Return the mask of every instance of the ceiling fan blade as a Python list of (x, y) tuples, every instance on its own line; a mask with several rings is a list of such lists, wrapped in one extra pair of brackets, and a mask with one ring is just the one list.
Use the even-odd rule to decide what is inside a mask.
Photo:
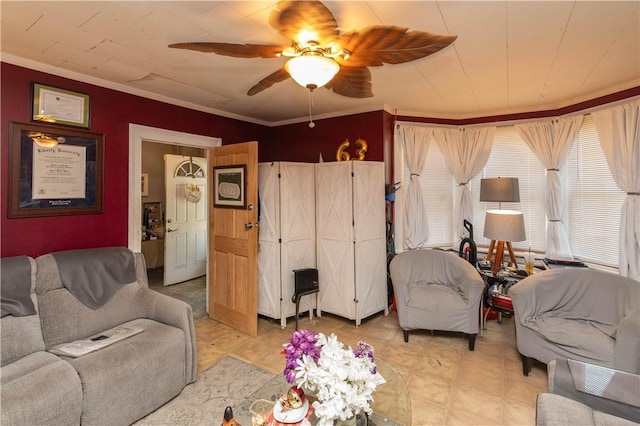
[(277, 83), (284, 81), (290, 78), (290, 74), (283, 68), (271, 74), (252, 87), (247, 93), (247, 95), (252, 96), (272, 86)]
[[(331, 11), (321, 1), (282, 1), (277, 4), (277, 9), (272, 12), (270, 16), (270, 25), (282, 35), (288, 39), (298, 42), (316, 41), (322, 44), (335, 40), (339, 34), (337, 21)], [(312, 33), (316, 35), (310, 37), (304, 37), (300, 40), (299, 36), (305, 33)]]
[(336, 76), (328, 83), (324, 87), (331, 89), (335, 93), (343, 96), (355, 98), (362, 98), (373, 97), (371, 77), (371, 72), (365, 67), (342, 67)]
[(403, 63), (423, 58), (436, 52), (446, 47), (456, 40), (458, 36), (443, 36), (420, 31), (410, 31), (406, 28), (393, 26), (372, 26), (358, 32), (352, 32), (342, 35), (339, 40), (341, 47), (350, 51), (350, 55), (347, 61), (338, 60), (342, 66), (349, 67), (381, 66), (385, 63), (392, 64)]
[(191, 42), (189, 43), (177, 43), (168, 45), (169, 48), (183, 49), (209, 53), (215, 53), (221, 55), (242, 58), (270, 58), (279, 57), (283, 50), (282, 46), (269, 45), (247, 44), (220, 43), (214, 42)]

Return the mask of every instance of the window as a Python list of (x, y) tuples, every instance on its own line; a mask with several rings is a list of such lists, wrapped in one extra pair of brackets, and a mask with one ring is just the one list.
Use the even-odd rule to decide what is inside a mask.
[(204, 169), (196, 162), (192, 160), (187, 160), (178, 165), (173, 176), (178, 177), (204, 177)]
[(566, 220), (570, 243), (574, 256), (584, 261), (617, 267), (619, 256), (619, 243), (620, 217), (625, 194), (616, 184), (609, 170), (607, 161), (601, 148), (594, 120), (591, 116), (587, 115), (571, 148), (566, 165), (567, 183), (567, 201)]
[(499, 208), (498, 203), (479, 202), (480, 178), (511, 177), (517, 177), (519, 182), (520, 196), (520, 203), (502, 203), (502, 209), (522, 211), (524, 215), (525, 227), (527, 240), (520, 242), (512, 242), (513, 249), (528, 250), (544, 252), (546, 236), (546, 218), (543, 199), (546, 171), (543, 165), (531, 151), (513, 126), (497, 127), (490, 157), (482, 172), (477, 175), (470, 181), (473, 204), (473, 212), (474, 238), (477, 244), (489, 245), (489, 240), (483, 237), (485, 214), (486, 210)]
[[(438, 145), (431, 137), (429, 149), (423, 170), (419, 179), (422, 190), (429, 229), (429, 236), (425, 247), (453, 247), (453, 197), (454, 179), (448, 168)], [(404, 158), (404, 152), (398, 143), (396, 143), (395, 155), (396, 159), (396, 164), (400, 163), (400, 167), (402, 171), (402, 178), (395, 180), (401, 182), (401, 190), (405, 190), (409, 181), (409, 171)], [(402, 220), (397, 220), (402, 213), (402, 198), (395, 203), (395, 219), (396, 247), (402, 247), (402, 250), (406, 250), (401, 226)]]
[[(567, 161), (562, 170), (566, 185), (566, 206), (564, 220), (570, 243), (574, 256), (587, 262), (614, 267), (618, 267), (620, 217), (625, 194), (614, 181), (601, 148), (595, 124), (591, 116), (587, 115), (571, 147)], [(543, 165), (530, 150), (513, 126), (504, 126), (497, 129), (489, 160), (482, 171), (469, 182), (473, 205), (473, 223), (474, 239), (479, 246), (488, 246), (489, 241), (483, 237), (485, 214), (486, 210), (499, 208), (498, 203), (479, 202), (480, 178), (507, 177), (518, 177), (521, 203), (502, 203), (502, 208), (523, 211), (527, 240), (522, 242), (513, 242), (514, 249), (521, 251), (529, 249), (541, 253), (546, 252), (546, 215), (544, 207), (545, 177), (546, 171)], [(429, 239), (426, 246), (452, 247), (458, 242), (453, 240), (453, 196), (455, 189), (455, 182), (447, 167), (438, 145), (432, 139), (425, 166), (420, 178), (429, 224)], [(401, 148), (396, 144), (395, 164), (396, 176), (400, 174), (402, 187), (406, 187), (409, 175)], [(396, 247), (402, 247), (402, 198), (397, 199), (395, 205), (395, 221)]]

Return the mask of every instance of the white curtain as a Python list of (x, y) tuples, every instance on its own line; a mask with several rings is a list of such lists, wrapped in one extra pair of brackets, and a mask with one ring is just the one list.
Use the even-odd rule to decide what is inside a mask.
[(496, 128), (492, 126), (477, 128), (456, 129), (438, 128), (434, 129), (434, 136), (443, 154), (448, 167), (458, 184), (455, 196), (454, 225), (455, 237), (459, 240), (465, 237), (463, 222), (466, 218), (471, 223), (473, 216), (473, 203), (470, 191), (467, 184), (485, 166), (490, 154)]
[(619, 271), (621, 275), (640, 281), (640, 100), (630, 103), (609, 108), (592, 114), (596, 125), (600, 141), (612, 175), (618, 186), (628, 194), (622, 207), (619, 249)]
[(422, 192), (419, 178), (424, 166), (429, 147), (429, 137), (432, 132), (431, 128), (419, 127), (400, 126), (398, 132), (399, 140), (402, 146), (409, 171), (410, 171), (410, 178), (405, 195), (403, 228), (404, 228), (405, 245), (411, 249), (424, 245), (428, 238), (428, 225)]
[(531, 150), (547, 169), (544, 199), (545, 212), (548, 218), (546, 242), (546, 253), (548, 257), (569, 257), (573, 256), (563, 219), (565, 203), (564, 198), (564, 182), (559, 171), (566, 161), (570, 147), (583, 121), (583, 115), (572, 117), (566, 117), (551, 121), (535, 122), (516, 125), (516, 129), (523, 138)]

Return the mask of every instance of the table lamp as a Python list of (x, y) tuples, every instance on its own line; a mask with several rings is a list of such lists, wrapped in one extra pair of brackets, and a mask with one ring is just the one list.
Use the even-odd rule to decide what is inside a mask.
[[(481, 179), (480, 188), (480, 202), (498, 202), (500, 211), (502, 209), (501, 204), (503, 202), (520, 202), (519, 185), (518, 178), (508, 178), (499, 177), (495, 178), (489, 178)], [(492, 239), (489, 248), (486, 260), (491, 261), (493, 251), (496, 244), (496, 240)]]
[(490, 210), (486, 212), (484, 231), (484, 236), (492, 240), (487, 259), (490, 260), (492, 256), (494, 242), (497, 241), (496, 256), (492, 271), (496, 275), (500, 269), (503, 257), (505, 242), (509, 252), (511, 262), (517, 269), (517, 264), (511, 243), (526, 240), (524, 220), (523, 212), (508, 210)]

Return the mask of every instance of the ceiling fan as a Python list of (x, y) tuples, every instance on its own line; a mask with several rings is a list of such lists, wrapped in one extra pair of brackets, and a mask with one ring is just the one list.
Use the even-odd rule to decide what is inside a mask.
[(270, 25), (291, 42), (290, 46), (209, 42), (171, 43), (170, 48), (185, 49), (240, 58), (263, 58), (290, 57), (284, 67), (269, 75), (248, 90), (247, 94), (251, 96), (291, 77), (302, 86), (312, 90), (323, 86), (342, 96), (357, 98), (373, 97), (371, 75), (368, 67), (404, 63), (423, 58), (444, 48), (456, 40), (457, 36), (436, 35), (420, 31), (410, 31), (406, 28), (394, 26), (372, 26), (359, 31), (340, 33), (336, 19), (330, 10), (321, 1), (280, 1), (270, 16)]

